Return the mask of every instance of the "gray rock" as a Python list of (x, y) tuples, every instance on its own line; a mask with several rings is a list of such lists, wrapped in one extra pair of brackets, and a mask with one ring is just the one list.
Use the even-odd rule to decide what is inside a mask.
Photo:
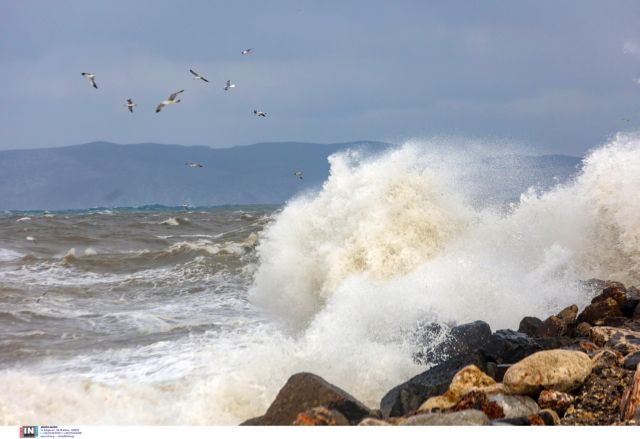
[(490, 424), (489, 418), (482, 412), (478, 410), (465, 410), (463, 411), (448, 413), (436, 413), (422, 414), (410, 417), (400, 424), (403, 426), (463, 426), (486, 425)]
[(630, 370), (636, 370), (637, 367), (640, 362), (640, 351), (638, 351), (625, 356), (623, 362), (624, 360), (624, 368)]
[(537, 413), (540, 409), (537, 403), (530, 397), (519, 395), (515, 395), (495, 394), (488, 397), (489, 401), (495, 402), (502, 407), (506, 418), (512, 418), (525, 417)]
[(481, 353), (475, 352), (454, 357), (438, 365), (433, 367), (390, 390), (382, 399), (380, 405), (380, 411), (384, 418), (405, 416), (406, 414), (418, 409), (423, 402), (430, 397), (443, 394), (448, 388), (452, 379), (457, 372), (469, 365), (476, 365), (481, 371), (486, 371), (487, 366), (485, 358)]
[(536, 335), (538, 328), (543, 324), (542, 320), (536, 317), (528, 316), (522, 319), (519, 325), (518, 332), (525, 334), (532, 337)]
[(492, 334), (487, 343), (481, 350), (488, 361), (492, 361), (498, 364), (513, 364), (534, 353), (543, 350), (551, 349), (567, 345), (571, 343), (571, 339), (562, 337), (543, 339), (536, 339), (516, 331), (506, 329), (504, 330), (499, 330)]
[[(420, 364), (438, 364), (454, 356), (470, 352), (477, 351), (485, 345), (491, 335), (491, 328), (486, 322), (480, 321), (475, 321), (470, 323), (459, 325), (454, 327), (449, 330), (446, 326), (436, 323), (431, 323), (419, 326), (417, 330), (418, 345), (423, 344), (414, 355), (414, 361)], [(433, 339), (442, 338), (443, 342), (433, 346)]]

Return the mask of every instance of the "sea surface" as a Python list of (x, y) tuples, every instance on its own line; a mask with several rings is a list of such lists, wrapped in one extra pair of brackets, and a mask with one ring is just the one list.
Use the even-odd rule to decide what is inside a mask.
[(300, 194), (282, 206), (100, 208), (65, 212), (4, 212), (0, 218), (0, 425), (91, 424), (232, 425), (263, 413), (290, 375), (302, 371), (315, 372), (375, 408), (386, 391), (428, 367), (413, 362), (414, 353), (431, 349), (417, 329), (425, 321), (450, 325), (483, 319), (495, 329), (516, 327), (526, 314), (544, 318), (574, 302), (582, 307), (591, 299), (583, 281), (590, 278), (614, 279), (630, 284), (640, 283), (640, 140), (635, 134), (620, 134), (588, 154), (575, 174), (540, 183), (513, 200), (486, 196), (492, 176), (483, 169), (482, 184), (468, 176), (474, 159), (482, 158), (482, 148), (468, 150), (432, 143), (410, 142), (393, 151), (367, 158), (344, 152), (330, 157), (331, 175), (321, 188)]

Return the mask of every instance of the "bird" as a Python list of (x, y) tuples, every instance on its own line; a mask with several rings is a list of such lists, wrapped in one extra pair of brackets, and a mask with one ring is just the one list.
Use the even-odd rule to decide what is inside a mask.
[(630, 119), (626, 118), (622, 118), (621, 120), (625, 122), (630, 122)]
[(170, 95), (168, 99), (163, 101), (158, 105), (156, 109), (156, 113), (160, 112), (164, 106), (181, 102), (181, 100), (180, 99), (176, 99), (176, 96), (180, 93), (184, 92), (184, 90), (180, 90), (180, 91), (174, 93)]
[(224, 88), (225, 91), (227, 91), (231, 88), (235, 88), (236, 86), (235, 84), (231, 84), (231, 81), (229, 80), (226, 81), (226, 86)]
[(91, 82), (94, 88), (98, 89), (98, 87), (95, 81), (95, 74), (90, 73), (86, 72), (82, 72), (81, 75)]
[(256, 110), (253, 110), (254, 115), (261, 117), (265, 117), (268, 115), (265, 112)]
[(245, 49), (240, 53), (243, 55), (247, 55), (252, 53), (252, 49), (250, 48), (246, 49)]
[(204, 167), (203, 165), (198, 163), (192, 162), (187, 162), (184, 164), (192, 168), (200, 168)]
[(131, 98), (127, 99), (127, 104), (125, 105), (132, 114), (133, 112), (133, 107), (137, 105), (130, 99)]
[(47, 295), (48, 292), (46, 291), (40, 295), (41, 296), (36, 299), (36, 303), (39, 303), (44, 296)]
[(208, 80), (194, 71), (195, 70), (190, 69), (190, 73), (195, 76), (194, 77), (193, 79), (198, 80), (202, 80), (206, 82), (210, 82)]
[(297, 177), (301, 180), (303, 179), (303, 173), (300, 171), (295, 171), (293, 175)]

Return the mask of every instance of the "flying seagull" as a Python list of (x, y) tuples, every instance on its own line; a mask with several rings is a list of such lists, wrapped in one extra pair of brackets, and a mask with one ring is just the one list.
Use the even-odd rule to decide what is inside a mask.
[(226, 81), (226, 86), (224, 88), (225, 91), (227, 91), (231, 88), (235, 88), (236, 86), (235, 84), (231, 84), (231, 81), (229, 80)]
[(184, 164), (192, 168), (202, 168), (203, 166), (203, 165), (198, 163), (192, 162), (187, 162)]
[(182, 100), (176, 98), (176, 96), (181, 93), (185, 91), (184, 90), (180, 90), (180, 91), (174, 93), (170, 95), (168, 99), (163, 101), (158, 105), (156, 109), (156, 113), (160, 112), (164, 106), (172, 104), (178, 103)]
[(130, 99), (131, 98), (127, 99), (127, 104), (125, 105), (132, 114), (133, 112), (133, 107), (137, 105)]
[(303, 173), (300, 171), (295, 171), (293, 175), (297, 177), (301, 180), (303, 179)]
[(98, 89), (98, 87), (95, 81), (95, 74), (90, 73), (86, 72), (84, 72), (80, 74), (91, 82), (94, 88)]
[(625, 122), (630, 122), (630, 119), (626, 118), (622, 118), (621, 120)]
[(252, 53), (252, 49), (250, 48), (246, 49), (245, 49), (240, 53), (243, 55), (247, 55)]
[(195, 70), (190, 69), (190, 73), (195, 76), (194, 77), (193, 79), (198, 80), (202, 80), (206, 82), (210, 82), (208, 80), (194, 71)]
[(261, 117), (265, 117), (268, 115), (265, 112), (256, 110), (253, 110), (254, 115)]

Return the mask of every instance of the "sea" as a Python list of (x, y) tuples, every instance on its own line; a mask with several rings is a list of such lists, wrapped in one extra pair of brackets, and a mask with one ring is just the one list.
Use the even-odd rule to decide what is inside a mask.
[(234, 425), (263, 413), (291, 374), (304, 371), (318, 374), (375, 409), (385, 392), (430, 366), (415, 362), (415, 352), (427, 351), (442, 340), (425, 340), (417, 330), (426, 322), (438, 322), (445, 328), (479, 319), (488, 322), (493, 329), (516, 328), (524, 315), (544, 318), (573, 303), (583, 307), (591, 298), (585, 279), (598, 278), (639, 284), (640, 272), (640, 135), (623, 132), (589, 151), (575, 173), (532, 186), (508, 200), (489, 196), (492, 182), (500, 182), (509, 169), (471, 173), (475, 162), (497, 152), (486, 145), (452, 147), (439, 141), (409, 141), (398, 148), (367, 157), (349, 150), (330, 156), (330, 176), (321, 186), (302, 192), (281, 206), (264, 206), (99, 208), (77, 211), (3, 212), (0, 217), (0, 425)]

